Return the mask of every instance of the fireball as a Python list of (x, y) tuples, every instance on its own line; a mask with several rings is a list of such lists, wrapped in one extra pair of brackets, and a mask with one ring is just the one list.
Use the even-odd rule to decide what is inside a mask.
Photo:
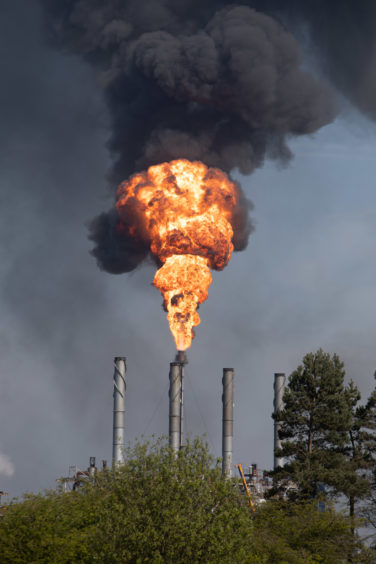
[(168, 321), (178, 350), (185, 350), (190, 346), (194, 335), (193, 328), (201, 322), (197, 311), (198, 305), (207, 299), (209, 287), (212, 281), (210, 269), (222, 270), (227, 264), (234, 248), (232, 243), (233, 231), (231, 222), (233, 210), (238, 205), (238, 192), (235, 183), (231, 181), (225, 173), (215, 168), (209, 168), (202, 163), (181, 159), (150, 167), (147, 171), (136, 174), (119, 186), (116, 207), (122, 220), (129, 223), (128, 217), (133, 219), (130, 229), (135, 237), (149, 241), (150, 250), (161, 266), (155, 275), (153, 283), (162, 293)]

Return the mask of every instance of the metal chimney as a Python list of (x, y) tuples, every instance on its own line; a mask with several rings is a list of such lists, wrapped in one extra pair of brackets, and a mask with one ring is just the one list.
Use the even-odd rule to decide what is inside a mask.
[(95, 463), (95, 457), (90, 457), (90, 461), (88, 470), (88, 474), (90, 478), (94, 478), (97, 472), (97, 469)]
[(224, 368), (223, 371), (223, 380), (222, 378), (223, 390), (222, 400), (223, 406), (222, 431), (222, 474), (228, 478), (231, 478), (232, 474), (232, 460), (233, 438), (233, 417), (234, 395), (234, 370), (231, 368)]
[(180, 363), (180, 383), (181, 381), (180, 388), (180, 436), (179, 447), (182, 448), (184, 443), (184, 366), (189, 363), (185, 351), (179, 351), (178, 350), (174, 361)]
[[(285, 384), (285, 373), (274, 373), (274, 416), (283, 409), (283, 396)], [(281, 441), (279, 438), (278, 432), (281, 427), (281, 423), (275, 420), (274, 421), (274, 470), (279, 466), (284, 466), (284, 459), (275, 455), (275, 451), (281, 447)]]
[(181, 401), (182, 393), (181, 362), (172, 362), (170, 365), (170, 371), (169, 376), (170, 380), (169, 399), (169, 443), (174, 452), (176, 453), (180, 450), (181, 436)]
[(124, 425), (125, 403), (125, 397), (126, 385), (125, 381), (126, 367), (126, 357), (114, 357), (114, 389), (113, 396), (114, 400), (113, 405), (113, 440), (112, 463), (113, 467), (124, 462)]

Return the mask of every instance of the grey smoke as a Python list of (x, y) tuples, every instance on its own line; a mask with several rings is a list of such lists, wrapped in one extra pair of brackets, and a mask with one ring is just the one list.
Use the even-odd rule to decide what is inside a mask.
[(14, 465), (11, 460), (9, 456), (1, 452), (0, 453), (0, 475), (2, 475), (10, 477), (13, 475), (15, 470)]
[[(115, 161), (109, 176), (114, 187), (131, 174), (158, 162), (179, 158), (199, 160), (228, 172), (235, 169), (246, 175), (264, 162), (265, 156), (285, 162), (292, 156), (287, 143), (288, 137), (313, 133), (335, 117), (335, 109), (330, 89), (302, 67), (302, 56), (297, 42), (291, 34), (274, 19), (247, 6), (235, 5), (223, 7), (221, 2), (209, 3), (205, 8), (196, 2), (175, 3), (170, 0), (157, 2), (103, 2), (83, 0), (77, 2), (44, 2), (48, 19), (48, 27), (56, 44), (81, 55), (97, 69), (111, 118), (112, 130), (108, 145)], [(100, 267), (112, 273), (128, 272), (141, 263), (148, 254), (148, 248), (130, 239), (127, 224), (122, 224), (113, 209), (93, 220), (89, 226), (90, 238), (94, 243), (93, 253)], [(251, 227), (243, 213), (242, 224), (245, 232), (236, 238), (241, 242), (235, 250), (244, 249)], [(247, 216), (249, 205), (242, 195)]]

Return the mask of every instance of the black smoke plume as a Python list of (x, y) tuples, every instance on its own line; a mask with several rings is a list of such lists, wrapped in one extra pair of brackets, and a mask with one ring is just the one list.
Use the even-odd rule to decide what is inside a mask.
[(287, 26), (298, 33), (303, 24), (308, 33), (311, 51), (315, 53), (322, 71), (335, 86), (362, 112), (371, 119), (376, 120), (376, 2), (372, 0), (264, 0), (253, 3), (278, 14)]
[[(108, 178), (114, 187), (133, 173), (160, 162), (178, 158), (203, 161), (206, 165), (218, 167), (228, 172), (236, 168), (245, 175), (262, 164), (266, 156), (286, 162), (291, 156), (287, 143), (289, 137), (313, 133), (333, 119), (336, 113), (330, 89), (303, 67), (302, 55), (297, 41), (287, 27), (296, 32), (303, 22), (327, 76), (364, 111), (375, 117), (375, 98), (368, 89), (375, 86), (375, 65), (370, 65), (376, 56), (374, 35), (367, 17), (375, 14), (374, 4), (367, 0), (358, 7), (355, 1), (293, 0), (256, 0), (225, 6), (222, 1), (174, 0), (41, 0), (45, 8), (47, 30), (56, 46), (81, 55), (97, 69), (111, 120), (110, 150), (115, 162)], [(133, 270), (148, 254), (150, 249), (135, 242), (113, 208), (92, 221), (89, 235), (95, 246), (93, 252), (100, 267), (109, 272), (118, 273)], [(235, 228), (235, 249), (245, 248), (251, 224), (243, 219), (248, 213), (244, 197), (245, 210)]]

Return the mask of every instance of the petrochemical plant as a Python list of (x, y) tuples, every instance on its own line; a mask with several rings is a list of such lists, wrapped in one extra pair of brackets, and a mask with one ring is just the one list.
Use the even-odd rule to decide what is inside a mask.
[[(222, 474), (228, 478), (232, 478), (235, 468), (239, 474), (239, 487), (248, 497), (252, 507), (265, 500), (265, 493), (272, 487), (272, 480), (267, 475), (266, 471), (258, 469), (257, 464), (252, 464), (245, 470), (240, 463), (233, 466), (233, 432), (234, 410), (234, 379), (235, 373), (233, 368), (223, 368), (222, 387)], [(187, 357), (183, 351), (178, 351), (174, 362), (170, 362), (169, 381), (169, 443), (172, 450), (177, 453), (184, 445), (184, 370), (187, 363)], [(126, 357), (114, 357), (113, 396), (113, 432), (112, 455), (112, 468), (124, 463), (125, 441), (126, 367)], [(91, 457), (88, 469), (83, 471), (76, 466), (70, 466), (68, 476), (57, 479), (64, 492), (78, 488), (82, 482), (95, 476), (97, 470), (95, 457)], [(274, 373), (274, 413), (283, 409), (283, 395), (285, 384), (285, 373)], [(274, 451), (282, 446), (278, 435), (280, 423), (274, 420)], [(274, 468), (283, 465), (284, 461), (274, 455)], [(102, 470), (107, 469), (107, 460), (102, 460)]]

